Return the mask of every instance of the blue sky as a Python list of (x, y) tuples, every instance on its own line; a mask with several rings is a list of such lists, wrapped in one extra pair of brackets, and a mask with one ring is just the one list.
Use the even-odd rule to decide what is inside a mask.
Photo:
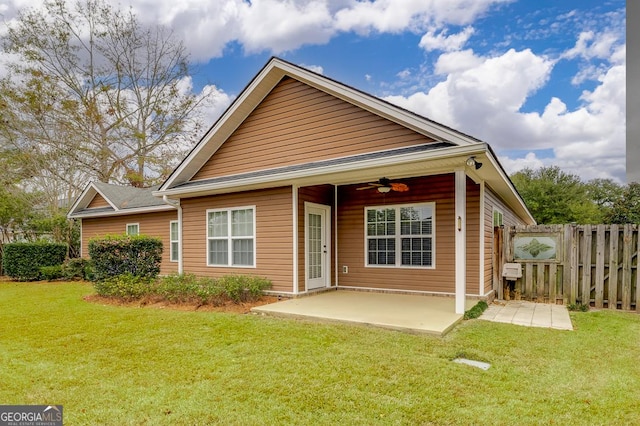
[[(123, 0), (114, 4), (131, 5), (143, 22), (167, 25), (184, 41), (191, 53), (195, 67), (191, 91), (212, 93), (215, 101), (207, 112), (207, 121), (213, 121), (232, 101), (272, 55), (279, 56), (486, 141), (493, 147), (509, 174), (523, 168), (555, 165), (584, 179), (609, 178), (625, 182), (625, 76), (626, 53), (624, 0), (315, 0), (180, 0)], [(40, 0), (0, 0), (0, 12), (9, 21), (19, 7), (39, 5)]]

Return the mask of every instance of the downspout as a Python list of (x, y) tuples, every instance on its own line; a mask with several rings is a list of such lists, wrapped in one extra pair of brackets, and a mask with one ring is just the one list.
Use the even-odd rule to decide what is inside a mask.
[(179, 198), (177, 201), (169, 199), (167, 195), (162, 195), (163, 202), (176, 208), (178, 212), (178, 273), (183, 275), (183, 266), (182, 243), (183, 239), (182, 236), (182, 209)]

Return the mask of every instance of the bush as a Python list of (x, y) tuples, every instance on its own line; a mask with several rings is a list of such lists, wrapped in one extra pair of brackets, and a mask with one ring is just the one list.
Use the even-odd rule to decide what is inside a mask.
[(221, 277), (217, 281), (218, 285), (223, 289), (226, 296), (237, 304), (243, 301), (256, 300), (263, 294), (263, 291), (271, 287), (271, 281), (265, 278), (246, 275), (230, 275)]
[(94, 283), (97, 292), (100, 296), (120, 298), (127, 301), (147, 297), (155, 301), (163, 300), (172, 303), (197, 303), (201, 305), (207, 304), (217, 306), (222, 305), (227, 299), (237, 303), (244, 301), (258, 300), (263, 294), (264, 290), (271, 287), (271, 281), (265, 278), (243, 275), (230, 275), (216, 279), (204, 277), (198, 277), (192, 274), (173, 274), (153, 280), (147, 277), (137, 277), (128, 273), (119, 276), (102, 279)]
[(466, 311), (464, 315), (464, 319), (474, 319), (480, 317), (484, 311), (488, 308), (488, 306), (486, 302), (481, 300), (477, 304), (467, 311)]
[(224, 293), (212, 278), (199, 278), (192, 274), (173, 274), (159, 279), (155, 288), (155, 296), (172, 303), (195, 302), (202, 304), (207, 304), (218, 305), (222, 303), (222, 297)]
[(82, 258), (74, 258), (72, 259), (68, 259), (62, 266), (62, 277), (67, 280), (90, 280), (92, 276), (92, 272), (93, 268), (90, 260)]
[(162, 244), (161, 239), (142, 235), (135, 236), (119, 235), (90, 239), (89, 244), (89, 252), (94, 268), (94, 280), (100, 280), (125, 274), (148, 278), (154, 278), (159, 274), (162, 251)]
[(56, 265), (54, 266), (44, 266), (40, 268), (40, 274), (41, 278), (48, 281), (52, 281), (63, 277), (62, 265)]
[(117, 276), (111, 277), (95, 282), (94, 286), (98, 295), (106, 297), (114, 297), (129, 301), (137, 299), (149, 294), (152, 288), (151, 284), (152, 282), (151, 278), (138, 276), (128, 273)]
[(40, 267), (54, 266), (62, 264), (65, 258), (67, 252), (67, 248), (66, 244), (56, 243), (37, 242), (39, 243), (12, 243), (4, 246), (3, 255), (3, 266), (5, 274), (10, 277), (22, 281), (34, 281), (42, 278)]

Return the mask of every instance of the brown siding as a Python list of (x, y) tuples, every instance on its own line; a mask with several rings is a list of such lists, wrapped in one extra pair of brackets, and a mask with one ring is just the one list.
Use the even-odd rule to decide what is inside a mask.
[[(184, 272), (215, 277), (227, 274), (245, 274), (263, 276), (272, 280), (273, 284), (272, 291), (292, 292), (293, 288), (293, 258), (292, 193), (290, 187), (265, 190), (185, 199), (181, 201), (183, 212), (183, 264)], [(256, 206), (256, 252), (257, 256), (255, 268), (230, 267), (217, 267), (207, 266), (207, 242), (206, 209), (243, 207), (244, 206)]]
[(478, 295), (480, 291), (480, 232), (481, 227), (480, 222), (480, 186), (476, 184), (469, 178), (467, 178), (466, 197), (466, 266), (466, 293), (471, 294)]
[(110, 234), (125, 234), (127, 224), (138, 223), (140, 233), (145, 235), (157, 237), (161, 238), (163, 245), (163, 250), (161, 266), (161, 274), (166, 274), (177, 271), (178, 267), (178, 262), (170, 262), (170, 222), (177, 219), (177, 210), (168, 211), (108, 217), (96, 218), (86, 218), (82, 219), (82, 257), (88, 257), (88, 243), (89, 239)]
[(281, 81), (196, 174), (194, 180), (322, 160), (369, 152), (432, 142), (429, 138), (295, 80), (288, 78)]
[(306, 290), (305, 286), (306, 272), (305, 243), (304, 203), (307, 202), (331, 206), (331, 241), (332, 243), (330, 261), (330, 276), (331, 284), (335, 285), (335, 248), (334, 197), (334, 187), (331, 185), (320, 185), (316, 186), (298, 188), (298, 249), (298, 271), (299, 291), (302, 292)]
[(110, 207), (110, 205), (100, 194), (96, 194), (87, 207), (88, 209), (95, 208)]
[[(362, 185), (341, 187), (339, 191), (338, 224), (338, 251), (339, 285), (344, 286), (399, 290), (406, 290), (453, 293), (455, 289), (455, 208), (454, 175), (443, 175), (402, 180), (410, 187), (409, 192), (403, 193), (390, 192), (385, 196), (373, 190), (359, 191), (354, 189)], [(365, 267), (364, 238), (364, 206), (407, 204), (406, 203), (435, 202), (435, 269), (401, 269), (395, 268)], [(467, 272), (467, 293), (477, 293), (479, 277), (479, 224), (474, 229), (471, 225), (467, 238), (468, 267)], [(469, 218), (468, 223), (479, 222), (479, 190), (476, 185), (468, 184), (468, 195), (470, 199), (467, 212)], [(348, 266), (349, 270), (347, 274), (342, 273), (342, 266)]]
[(493, 249), (494, 245), (493, 213), (494, 209), (500, 210), (503, 214), (503, 222), (505, 226), (525, 225), (525, 222), (521, 219), (507, 206), (499, 198), (488, 186), (485, 191), (485, 209), (484, 228), (485, 246), (484, 250), (485, 254), (484, 293), (489, 292), (493, 287)]

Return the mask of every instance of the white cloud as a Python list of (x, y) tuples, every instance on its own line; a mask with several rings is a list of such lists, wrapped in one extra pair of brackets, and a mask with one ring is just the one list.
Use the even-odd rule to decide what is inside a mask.
[(483, 62), (482, 58), (475, 55), (472, 49), (468, 49), (466, 50), (447, 53), (440, 55), (437, 60), (434, 69), (435, 73), (441, 75), (446, 75), (452, 73), (460, 72), (477, 67)]
[(213, 123), (218, 119), (231, 103), (235, 99), (214, 85), (206, 85), (198, 95), (199, 98), (207, 97), (208, 101), (204, 103), (200, 109), (201, 117), (206, 126)]
[(576, 43), (575, 46), (564, 53), (563, 57), (570, 59), (577, 57), (581, 57), (585, 59), (591, 59), (596, 58), (605, 59), (611, 56), (614, 49), (619, 38), (616, 34), (609, 32), (595, 33), (592, 31), (585, 31), (580, 34)]
[[(437, 73), (446, 75), (446, 79), (425, 92), (419, 92), (406, 96), (390, 96), (387, 100), (484, 140), (498, 150), (553, 150), (556, 157), (539, 159), (533, 153), (522, 159), (504, 158), (505, 167), (511, 172), (522, 168), (553, 164), (587, 179), (604, 177), (622, 180), (625, 168), (625, 63), (591, 70), (597, 75), (598, 86), (592, 91), (585, 91), (580, 98), (582, 105), (570, 111), (560, 98), (551, 98), (542, 113), (522, 111), (527, 99), (547, 83), (556, 61), (533, 53), (529, 50), (517, 51), (512, 49), (498, 56), (484, 57), (476, 55), (471, 50), (441, 54), (436, 66)], [(621, 48), (609, 49), (610, 53), (619, 61)]]
[(538, 158), (534, 152), (528, 152), (524, 158), (511, 158), (507, 156), (498, 156), (500, 162), (504, 167), (506, 172), (510, 175), (526, 168), (535, 170), (548, 165), (544, 161)]
[[(377, 33), (423, 32), (429, 29), (436, 31), (447, 25), (468, 25), (495, 5), (512, 0), (388, 0), (359, 1), (347, 0), (200, 0), (129, 0), (122, 3), (123, 8), (130, 6), (144, 23), (159, 23), (171, 28), (183, 40), (196, 60), (205, 62), (212, 58), (222, 56), (225, 49), (232, 42), (238, 42), (247, 54), (265, 51), (278, 54), (310, 44), (324, 44), (341, 32), (355, 32), (360, 34)], [(9, 0), (3, 6), (4, 19), (11, 19), (21, 7), (40, 5), (43, 0)], [(463, 38), (468, 37), (466, 28), (462, 33), (446, 36), (440, 32), (437, 37), (444, 37), (443, 43), (453, 45), (463, 43)]]
[(372, 31), (383, 32), (397, 32), (409, 29), (419, 30), (431, 27), (441, 27), (445, 24), (462, 25), (467, 25), (495, 4), (507, 2), (511, 0), (449, 0), (445, 1), (437, 0), (376, 0), (355, 3), (350, 7), (346, 7), (340, 10), (335, 14), (336, 22), (335, 27), (342, 31), (354, 31), (364, 35)]
[(456, 51), (460, 50), (466, 43), (474, 31), (473, 27), (468, 26), (462, 31), (456, 34), (447, 35), (447, 30), (443, 29), (437, 34), (433, 31), (429, 31), (425, 34), (424, 34), (419, 43), (419, 46), (427, 51), (439, 50), (447, 52)]
[(300, 64), (300, 66), (309, 70), (315, 72), (319, 74), (323, 74), (324, 72), (324, 70), (322, 66), (318, 65), (312, 65)]

